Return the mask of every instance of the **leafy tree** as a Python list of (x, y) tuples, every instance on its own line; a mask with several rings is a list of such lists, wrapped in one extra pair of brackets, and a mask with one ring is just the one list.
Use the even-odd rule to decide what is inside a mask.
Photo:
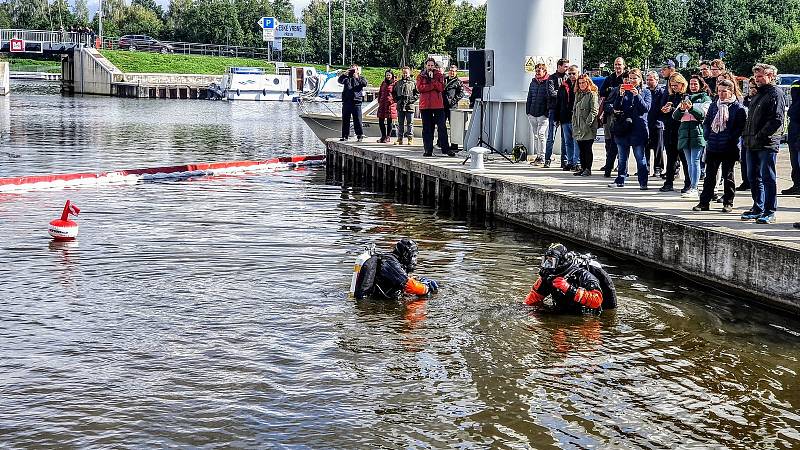
[(244, 46), (261, 47), (265, 46), (262, 36), (262, 29), (258, 22), (261, 17), (266, 17), (274, 15), (271, 3), (267, 0), (234, 0), (234, 5), (237, 11), (237, 18), (243, 33), (243, 38), (242, 42)]
[(0, 28), (11, 28), (11, 18), (7, 10), (7, 5), (4, 3), (0, 3)]
[(59, 29), (63, 27), (66, 31), (75, 24), (75, 18), (70, 9), (69, 6), (65, 0), (55, 0), (50, 7), (50, 15), (55, 29)]
[(757, 17), (754, 21), (748, 22), (735, 38), (737, 43), (726, 58), (728, 66), (736, 73), (749, 74), (753, 65), (762, 60), (768, 55), (776, 52), (791, 41), (792, 36), (786, 27), (778, 23), (771, 17), (763, 15)]
[(689, 14), (689, 20), (684, 23), (685, 30), (681, 31), (693, 37), (692, 46), (685, 50), (694, 50), (701, 60), (718, 58), (720, 51), (730, 52), (737, 44), (735, 38), (738, 32), (748, 20), (747, 11), (751, 9), (751, 4), (745, 0), (687, 0), (685, 9)]
[(451, 56), (455, 55), (458, 47), (467, 47), (484, 48), (485, 44), (486, 20), (486, 4), (476, 7), (466, 1), (463, 1), (455, 8), (453, 32), (445, 39), (445, 46), (447, 51)]
[(49, 5), (47, 0), (9, 0), (7, 6), (12, 26), (16, 28), (33, 29), (44, 30), (51, 29), (53, 25), (49, 15)]
[(683, 31), (681, 24), (686, 24), (691, 22), (689, 9), (685, 0), (650, 0), (648, 4), (650, 15), (659, 31), (659, 39), (654, 42), (650, 62), (654, 64), (659, 64), (667, 59), (671, 59), (677, 63), (676, 54), (687, 52), (691, 54), (700, 46), (697, 37), (692, 34)]
[(157, 16), (159, 20), (163, 22), (165, 18), (165, 12), (162, 6), (153, 0), (132, 0), (130, 6), (132, 7), (137, 5), (143, 7), (148, 10), (152, 12)]
[(792, 45), (785, 46), (775, 53), (766, 57), (765, 59), (767, 63), (775, 65), (780, 73), (791, 73), (795, 74), (800, 73), (800, 44), (790, 44)]
[(88, 25), (89, 21), (89, 12), (87, 2), (87, 0), (76, 0), (73, 6), (73, 14), (75, 18), (76, 25), (84, 26)]
[(586, 67), (597, 66), (601, 63), (609, 64), (615, 56), (624, 56), (630, 65), (635, 66), (641, 65), (650, 55), (654, 44), (660, 40), (660, 32), (650, 17), (646, 0), (607, 0), (604, 7), (597, 11), (590, 18), (587, 35), (585, 40), (588, 44), (585, 53)]
[(382, 18), (395, 33), (399, 39), (402, 49), (400, 65), (405, 65), (409, 60), (409, 54), (416, 53), (417, 60), (425, 52), (443, 50), (445, 38), (453, 28), (454, 9), (453, 0), (376, 0)]
[(139, 4), (134, 4), (127, 9), (127, 15), (125, 20), (122, 25), (121, 30), (122, 34), (141, 34), (158, 37), (164, 25), (160, 17), (153, 10)]

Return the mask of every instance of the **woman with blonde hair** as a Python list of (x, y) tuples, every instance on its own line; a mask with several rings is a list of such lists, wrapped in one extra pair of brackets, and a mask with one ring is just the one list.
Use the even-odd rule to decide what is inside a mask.
[(593, 160), (592, 145), (596, 137), (598, 128), (599, 100), (598, 89), (588, 74), (583, 74), (578, 76), (576, 83), (575, 99), (573, 108), (572, 125), (573, 136), (578, 145), (581, 170), (574, 173), (575, 176), (590, 176)]
[(676, 72), (670, 76), (667, 86), (667, 94), (664, 98), (664, 102), (661, 106), (661, 111), (663, 115), (664, 125), (664, 143), (667, 156), (667, 161), (664, 175), (665, 181), (663, 186), (659, 190), (662, 192), (673, 192), (673, 183), (679, 169), (678, 165), (679, 161), (683, 170), (684, 180), (684, 187), (682, 192), (688, 191), (691, 185), (689, 177), (688, 168), (684, 152), (678, 150), (678, 135), (680, 124), (678, 120), (673, 119), (672, 114), (680, 104), (684, 98), (688, 87), (688, 82), (681, 74)]

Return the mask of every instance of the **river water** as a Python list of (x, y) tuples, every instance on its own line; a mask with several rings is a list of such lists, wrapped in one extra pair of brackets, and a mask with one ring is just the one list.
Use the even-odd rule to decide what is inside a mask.
[[(800, 446), (799, 388), (800, 327), (793, 319), (747, 306), (742, 299), (686, 282), (679, 277), (599, 254), (616, 280), (621, 306), (598, 317), (556, 317), (522, 306), (543, 249), (557, 238), (514, 227), (441, 213), (427, 207), (395, 203), (389, 196), (326, 184), (323, 169), (0, 196), (0, 440), (2, 447), (116, 448), (211, 447), (290, 448), (790, 448)], [(296, 116), (296, 105), (61, 97), (45, 85), (20, 85), (9, 98), (0, 98), (0, 176), (139, 167), (322, 152), (322, 147)], [(370, 241), (385, 249), (402, 236), (411, 236), (420, 243), (420, 273), (440, 280), (441, 292), (433, 298), (399, 302), (353, 301), (346, 297), (354, 256)], [(79, 240), (70, 244), (51, 244), (45, 229), (68, 197), (81, 207)]]

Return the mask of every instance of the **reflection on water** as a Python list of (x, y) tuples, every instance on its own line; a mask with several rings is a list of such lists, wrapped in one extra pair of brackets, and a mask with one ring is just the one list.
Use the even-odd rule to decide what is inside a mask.
[[(800, 329), (792, 319), (750, 308), (740, 301), (637, 264), (601, 256), (616, 280), (621, 306), (598, 317), (552, 316), (520, 305), (535, 276), (535, 266), (553, 238), (512, 227), (454, 218), (420, 206), (396, 204), (388, 197), (324, 184), (324, 171), (313, 170), (68, 191), (0, 195), (0, 259), (5, 269), (0, 287), (0, 427), (6, 447), (179, 447), (440, 448), (790, 448), (800, 446), (797, 381)], [(399, 302), (351, 301), (346, 296), (354, 258), (368, 242), (387, 250), (401, 236), (412, 236), (421, 246), (419, 273), (440, 280), (441, 292), (433, 298)], [(135, 141), (106, 137), (85, 138), (96, 145), (111, 140), (122, 146), (101, 162), (143, 165), (136, 159), (173, 160), (179, 155), (195, 161), (209, 152), (200, 146), (181, 149), (161, 135), (144, 134)], [(47, 223), (60, 213), (66, 196), (81, 207), (80, 235), (74, 244), (54, 244), (47, 238)], [(74, 140), (56, 148), (77, 165), (92, 160)], [(274, 151), (257, 148), (255, 133), (249, 138), (227, 133), (241, 153)], [(91, 99), (99, 110), (112, 114), (122, 106), (113, 99)], [(17, 147), (47, 164), (42, 147)], [(274, 147), (297, 145), (288, 132)], [(156, 108), (145, 101), (132, 101), (143, 108)], [(155, 149), (141, 156), (139, 146)], [(312, 149), (313, 140), (298, 143)]]

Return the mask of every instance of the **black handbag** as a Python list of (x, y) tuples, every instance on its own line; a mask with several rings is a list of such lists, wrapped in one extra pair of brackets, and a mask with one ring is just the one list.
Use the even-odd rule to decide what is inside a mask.
[(633, 119), (627, 116), (623, 113), (618, 113), (614, 112), (614, 122), (612, 128), (613, 134), (618, 135), (624, 135), (629, 134), (633, 127)]

